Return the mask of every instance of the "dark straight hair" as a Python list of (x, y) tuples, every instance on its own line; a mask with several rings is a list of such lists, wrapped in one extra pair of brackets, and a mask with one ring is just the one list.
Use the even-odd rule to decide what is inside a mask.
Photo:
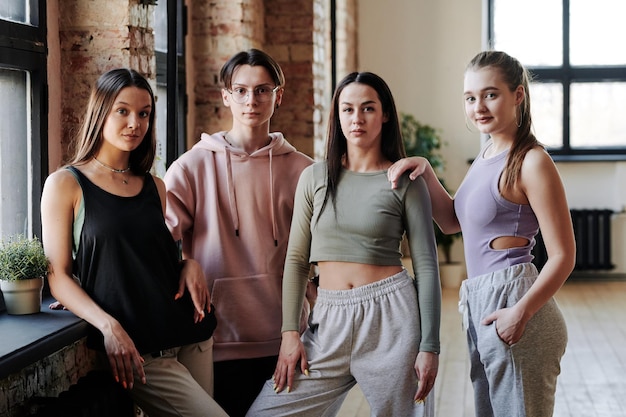
[(231, 57), (222, 67), (220, 73), (220, 79), (226, 89), (230, 89), (232, 86), (232, 77), (236, 68), (242, 65), (261, 66), (266, 69), (276, 86), (284, 87), (285, 83), (285, 78), (282, 69), (272, 57), (263, 51), (254, 48), (246, 51), (239, 52)]
[(389, 161), (394, 162), (406, 156), (395, 103), (392, 93), (386, 82), (379, 76), (370, 72), (353, 72), (344, 77), (338, 85), (333, 95), (329, 118), (326, 147), (327, 179), (327, 186), (325, 198), (319, 214), (326, 208), (329, 197), (335, 207), (337, 186), (343, 165), (343, 161), (347, 153), (347, 140), (341, 128), (339, 102), (339, 98), (344, 88), (353, 83), (363, 84), (371, 87), (376, 91), (381, 102), (383, 114), (387, 116), (387, 121), (383, 123), (381, 133), (381, 152)]

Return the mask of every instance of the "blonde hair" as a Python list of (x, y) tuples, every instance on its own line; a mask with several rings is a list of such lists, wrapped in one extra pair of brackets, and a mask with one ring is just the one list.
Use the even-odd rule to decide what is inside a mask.
[(466, 70), (476, 70), (487, 67), (491, 67), (499, 71), (504, 81), (512, 93), (521, 85), (524, 90), (524, 97), (519, 106), (518, 127), (513, 145), (510, 150), (504, 172), (504, 189), (509, 190), (513, 188), (520, 177), (522, 164), (527, 152), (535, 146), (542, 146), (538, 141), (532, 131), (532, 124), (530, 106), (529, 85), (531, 76), (527, 69), (516, 59), (501, 51), (483, 51), (476, 55), (467, 66)]

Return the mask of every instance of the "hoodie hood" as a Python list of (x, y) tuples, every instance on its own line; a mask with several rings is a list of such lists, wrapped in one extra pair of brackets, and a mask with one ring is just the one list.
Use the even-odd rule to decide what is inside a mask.
[(194, 147), (205, 149), (218, 153), (223, 153), (226, 162), (227, 170), (227, 181), (229, 193), (229, 200), (235, 236), (239, 236), (239, 218), (236, 187), (232, 168), (233, 158), (240, 160), (244, 159), (269, 158), (269, 176), (268, 180), (269, 188), (269, 194), (271, 201), (271, 214), (274, 246), (278, 246), (278, 235), (276, 215), (277, 209), (275, 199), (275, 179), (273, 167), (273, 160), (274, 156), (284, 155), (297, 151), (284, 137), (282, 133), (278, 132), (273, 132), (269, 134), (270, 138), (270, 142), (265, 146), (250, 154), (239, 148), (235, 148), (229, 144), (225, 137), (227, 133), (226, 131), (221, 131), (210, 135), (202, 132), (201, 139)]
[(282, 133), (278, 132), (269, 133), (270, 141), (267, 145), (250, 154), (241, 149), (233, 147), (227, 142), (225, 138), (227, 131), (221, 131), (210, 135), (206, 133), (202, 133), (200, 141), (193, 146), (195, 147), (202, 148), (216, 152), (228, 152), (234, 155), (239, 155), (252, 158), (259, 157), (268, 157), (270, 154), (275, 155), (281, 155), (297, 151), (284, 137)]

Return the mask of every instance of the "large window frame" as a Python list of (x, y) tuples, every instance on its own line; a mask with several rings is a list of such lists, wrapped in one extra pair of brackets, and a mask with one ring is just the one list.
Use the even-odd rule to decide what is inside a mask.
[[(615, 161), (626, 160), (626, 146), (594, 148), (579, 148), (570, 146), (570, 88), (573, 83), (614, 82), (626, 82), (626, 66), (571, 66), (570, 61), (570, 0), (562, 0), (562, 31), (563, 53), (561, 67), (543, 67), (527, 66), (533, 76), (534, 82), (546, 82), (562, 84), (563, 94), (562, 123), (563, 141), (561, 148), (547, 148), (554, 160), (563, 161)], [(494, 0), (487, 0), (488, 7), (487, 14), (487, 38), (488, 45), (494, 45), (495, 36), (494, 31)], [(524, 36), (522, 30), (519, 36)]]
[(159, 157), (165, 161), (157, 161), (158, 166), (156, 170), (158, 175), (164, 174), (165, 169), (186, 150), (186, 137), (187, 127), (186, 118), (188, 110), (188, 98), (186, 92), (185, 37), (187, 33), (187, 8), (182, 0), (168, 0), (157, 3), (157, 7), (166, 9), (166, 28), (155, 22), (155, 31), (161, 31), (166, 32), (166, 48), (155, 47), (155, 53), (157, 77), (157, 96), (159, 91), (166, 91), (166, 97), (156, 97), (160, 100), (166, 99), (165, 107), (157, 103), (157, 118), (164, 120), (164, 124), (157, 121), (162, 128), (157, 129), (157, 133), (162, 132), (166, 136), (160, 141), (166, 148)]
[(24, 24), (0, 19), (0, 68), (21, 70), (29, 73), (31, 116), (29, 121), (30, 138), (15, 138), (15, 140), (30, 140), (31, 151), (30, 168), (32, 173), (30, 218), (28, 219), (33, 235), (40, 236), (41, 232), (40, 203), (43, 184), (48, 172), (48, 158), (47, 129), (48, 125), (47, 80), (47, 63), (46, 54), (47, 50), (46, 27), (46, 0), (28, 0), (28, 6), (31, 12), (32, 25)]
[[(47, 51), (46, 4), (45, 0), (27, 0), (27, 7), (30, 12), (30, 24), (15, 22), (0, 18), (0, 68), (4, 69), (24, 71), (28, 73), (27, 94), (30, 94), (30, 117), (27, 121), (28, 137), (18, 137), (12, 139), (30, 141), (30, 158), (27, 162), (32, 182), (29, 186), (30, 194), (28, 198), (28, 229), (31, 235), (41, 237), (41, 214), (40, 204), (44, 181), (48, 174), (48, 139), (47, 135), (48, 123), (47, 64)], [(0, 296), (0, 311), (4, 311), (4, 302)], [(10, 197), (2, 201), (13, 201)]]

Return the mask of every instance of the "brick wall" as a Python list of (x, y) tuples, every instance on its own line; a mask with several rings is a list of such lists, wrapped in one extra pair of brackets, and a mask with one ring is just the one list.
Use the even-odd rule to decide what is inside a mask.
[(59, 16), (59, 35), (61, 55), (62, 113), (61, 117), (63, 158), (67, 157), (69, 145), (77, 131), (87, 103), (91, 87), (100, 74), (114, 68), (125, 66), (134, 68), (151, 80), (155, 80), (154, 40), (152, 28), (153, 14), (153, 7), (139, 4), (137, 0), (102, 0), (94, 1), (72, 0), (58, 0)]
[(316, 97), (314, 93), (314, 39), (316, 32), (325, 30), (327, 25), (315, 24), (317, 18), (324, 18), (315, 14), (316, 4), (326, 3), (321, 0), (246, 0), (240, 1), (226, 0), (200, 1), (187, 2), (190, 9), (190, 26), (188, 56), (187, 61), (194, 81), (190, 85), (195, 115), (189, 127), (188, 145), (195, 143), (202, 132), (212, 132), (231, 128), (231, 111), (223, 106), (220, 89), (219, 71), (226, 60), (236, 52), (254, 47), (264, 50), (275, 58), (285, 72), (286, 84), (282, 104), (272, 119), (271, 130), (283, 132), (288, 140), (301, 151), (313, 156), (313, 145), (316, 132), (313, 125), (321, 120), (316, 114)]
[(356, 35), (357, 35), (358, 20), (357, 9), (357, 0), (337, 0), (337, 7), (336, 16), (337, 22), (336, 34), (337, 64), (337, 79), (340, 80), (349, 73), (359, 70), (359, 65), (357, 53), (358, 48)]
[(86, 375), (88, 371), (96, 368), (98, 362), (93, 351), (87, 348), (83, 339), (70, 345), (32, 365), (0, 381), (0, 416), (7, 417), (14, 417), (30, 415), (31, 411), (37, 411), (29, 407), (34, 403), (34, 397), (57, 397), (61, 392), (65, 391), (81, 377)]
[(230, 128), (231, 111), (222, 104), (219, 76), (219, 71), (228, 58), (238, 51), (253, 47), (262, 48), (263, 38), (263, 6), (261, 0), (244, 0), (240, 1), (230, 0), (188, 0), (189, 30), (187, 44), (187, 72), (193, 118), (189, 122), (188, 148), (196, 142), (203, 131), (209, 133)]
[[(224, 62), (237, 51), (254, 47), (266, 50), (279, 62), (285, 72), (287, 83), (282, 105), (272, 120), (272, 129), (284, 132), (289, 141), (305, 153), (320, 156), (326, 129), (326, 118), (333, 87), (330, 83), (330, 17), (329, 2), (321, 0), (186, 0), (188, 11), (187, 63), (190, 116), (188, 120), (188, 146), (194, 145), (202, 132), (211, 132), (230, 128), (230, 111), (223, 106), (220, 92), (219, 71)], [(153, 9), (134, 0), (99, 0), (95, 1), (59, 0), (59, 21), (63, 96), (69, 98), (62, 101), (62, 139), (63, 157), (67, 156), (69, 143), (76, 132), (92, 84), (101, 73), (117, 66), (130, 66), (140, 71), (151, 80), (155, 80), (154, 39), (152, 31)], [(337, 0), (337, 78), (357, 68), (356, 49), (356, 0)]]

